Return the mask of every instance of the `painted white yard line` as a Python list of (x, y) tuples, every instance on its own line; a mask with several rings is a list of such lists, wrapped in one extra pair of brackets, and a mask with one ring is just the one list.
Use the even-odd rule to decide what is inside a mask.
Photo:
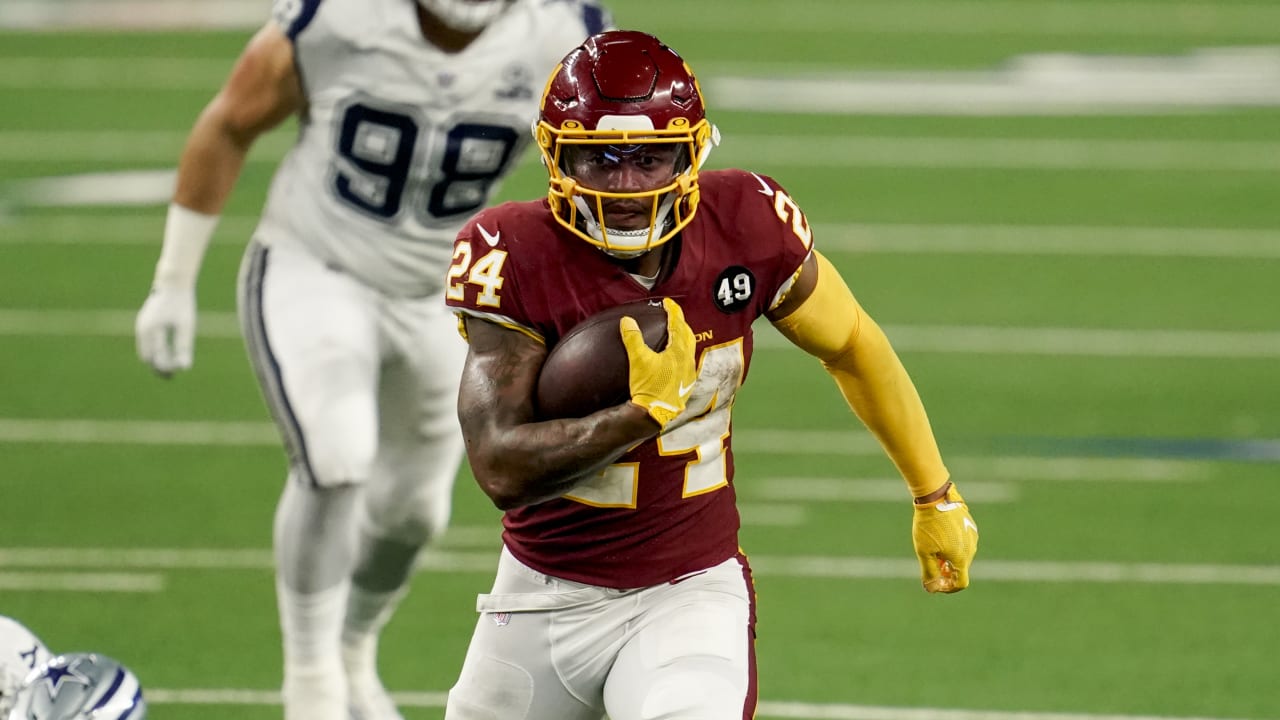
[(739, 500), (738, 509), (744, 527), (793, 527), (802, 525), (807, 521), (808, 511), (805, 506), (797, 504), (787, 504), (776, 502), (763, 503)]
[[(84, 336), (131, 337), (137, 310), (18, 310), (0, 309), (0, 336)], [(238, 320), (234, 312), (201, 312), (198, 316), (198, 331), (201, 338), (241, 338)], [(145, 294), (145, 287), (139, 290)]]
[(19, 182), (14, 197), (15, 204), (25, 207), (55, 207), (100, 206), (122, 207), (155, 205), (165, 203), (172, 197), (176, 182), (177, 171), (172, 169), (154, 170), (124, 170), (38, 178)]
[[(1093, 562), (1012, 561), (981, 559), (975, 562), (975, 573), (980, 572), (984, 582), (1212, 585), (1280, 586), (1280, 565), (1253, 566), (1243, 565), (1141, 563)], [(788, 577), (826, 577), (840, 579), (913, 579), (919, 576), (919, 566), (915, 562), (896, 558), (848, 557), (757, 556), (751, 555), (752, 568), (762, 575)]]
[[(1113, 357), (1236, 359), (1280, 358), (1280, 332), (1057, 328), (902, 325), (885, 325), (884, 330), (899, 352)], [(762, 350), (791, 349), (791, 345), (766, 323), (757, 323), (756, 348)]]
[[(1085, 226), (876, 224), (816, 222), (813, 231), (823, 251), (894, 254), (940, 254), (1167, 258), (1280, 259), (1280, 229), (1257, 229)], [(81, 213), (20, 217), (0, 226), (0, 244), (83, 244), (158, 245), (164, 219), (162, 207), (130, 214)], [(228, 245), (243, 246), (259, 220), (255, 215), (225, 215), (218, 225), (218, 238)]]
[[(1152, 171), (1240, 171), (1273, 172), (1280, 169), (1280, 143), (1255, 141), (1050, 139), (865, 136), (729, 136), (717, 151), (716, 164), (742, 167), (885, 168)], [(800, 110), (801, 106), (777, 109)], [(834, 113), (840, 108), (823, 108)]]
[[(0, 162), (46, 163), (59, 164), (68, 162), (127, 163), (131, 165), (159, 163), (173, 164), (177, 160), (187, 137), (188, 130), (143, 131), (115, 130), (92, 131), (84, 130), (60, 131), (0, 131)], [(293, 143), (297, 132), (286, 125), (259, 138), (249, 156), (249, 162), (278, 162)]]
[[(273, 447), (279, 444), (276, 428), (269, 422), (239, 421), (158, 421), (0, 418), (0, 443), (95, 444), (161, 446), (200, 446)], [(1179, 460), (1112, 458), (1017, 456), (948, 456), (948, 465), (958, 473), (1005, 481), (1170, 482), (1201, 480), (1210, 475), (1204, 463)], [(736, 428), (733, 447), (736, 454), (875, 457), (884, 454), (877, 442), (864, 431), (838, 431)]]
[[(0, 219), (0, 245), (137, 245), (154, 246), (158, 252), (165, 219), (165, 207), (158, 206), (153, 208), (122, 213), (92, 213), (80, 212), (12, 217), (6, 222)], [(225, 215), (219, 220), (214, 246), (224, 244), (241, 248), (246, 244), (258, 222), (257, 215)]]
[(29, 419), (1, 418), (0, 423), (0, 442), (14, 443), (91, 444), (161, 446), (277, 446), (280, 442), (274, 426), (267, 422), (243, 421), (114, 421), (67, 419)]
[[(872, 167), (1146, 171), (1230, 171), (1273, 172), (1280, 168), (1280, 142), (1233, 140), (1139, 140), (922, 137), (833, 135), (825, 136), (737, 135), (729, 136), (715, 154), (715, 166), (776, 166), (825, 168)], [(174, 163), (186, 138), (186, 131), (75, 131), (0, 131), (0, 162), (47, 164), (72, 162), (119, 163)], [(267, 134), (255, 144), (249, 162), (277, 162), (294, 140), (294, 131), (287, 128)], [(521, 161), (534, 162), (527, 153)]]
[(95, 592), (150, 593), (162, 592), (165, 587), (163, 576), (155, 574), (91, 572), (52, 573), (48, 572), (0, 572), (0, 590), (36, 592), (54, 591), (63, 592)]
[[(1010, 561), (982, 558), (979, 562), (983, 581), (1023, 583), (1066, 582), (1109, 584), (1222, 585), (1280, 586), (1280, 565), (1183, 564), (1161, 563)], [(0, 548), (0, 568), (69, 568), (88, 567), (125, 570), (269, 570), (274, 566), (270, 549), (113, 549), (91, 548), (11, 548)], [(853, 579), (918, 579), (919, 568), (914, 558), (841, 556), (787, 556), (751, 554), (749, 561), (758, 574), (776, 577)], [(494, 571), (498, 549), (484, 551), (451, 551), (429, 550), (424, 553), (418, 569), (424, 572), (486, 573)]]
[[(1154, 358), (1257, 359), (1280, 357), (1280, 332), (1006, 327), (905, 325), (885, 324), (884, 329), (900, 353), (1031, 355)], [(89, 311), (0, 309), (0, 336), (95, 336), (132, 337), (136, 311), (120, 310)], [(239, 337), (238, 320), (233, 312), (204, 312), (199, 315), (198, 336), (223, 339)], [(762, 351), (791, 350), (792, 346), (764, 322), (756, 323), (755, 348)]]
[[(1228, 718), (1012, 711), (962, 710), (919, 707), (901, 707), (763, 700), (758, 705), (756, 717), (795, 720), (1232, 720)], [(273, 706), (282, 704), (279, 690), (231, 689), (189, 689), (145, 688), (147, 703), (155, 705), (216, 705), (239, 706), (252, 705)], [(409, 708), (444, 708), (448, 692), (418, 692), (394, 691), (389, 694), (398, 706)]]
[(31, 90), (107, 89), (114, 90), (205, 90), (212, 95), (228, 77), (235, 58), (146, 57), (61, 57), (15, 56), (5, 58), (0, 65), (0, 89)]
[(1189, 36), (1196, 37), (1274, 37), (1275, 33), (1265, 29), (1280, 27), (1280, 8), (1268, 3), (1156, 2), (1151, 1), (1088, 3), (1061, 0), (1029, 3), (1019, 0), (914, 0), (908, 3), (879, 0), (850, 3), (844, 0), (796, 3), (780, 14), (768, 0), (749, 0), (735, 4), (734, 12), (727, 13), (719, 3), (688, 4), (673, 0), (654, 0), (635, 12), (638, 22), (674, 17), (712, 33), (737, 35), (762, 32), (761, 17), (768, 17), (767, 27), (770, 33), (788, 33), (849, 35), (897, 33), (916, 35), (981, 35), (996, 34), (1018, 37), (1050, 36), (1113, 37)]
[[(1159, 483), (1200, 481), (1210, 477), (1206, 465), (1194, 461), (1139, 458), (1073, 457), (1050, 457), (1009, 455), (979, 456), (947, 456), (947, 466), (960, 475), (986, 478), (996, 481), (1129, 482), (1148, 482)], [(741, 428), (734, 431), (734, 454), (876, 457), (883, 456), (883, 451), (876, 440), (863, 430), (839, 431)], [(993, 495), (1001, 492), (992, 487)], [(840, 478), (831, 482), (841, 483)]]
[(1174, 258), (1209, 258), (1263, 260), (1280, 259), (1280, 229), (1204, 229), (1136, 227), (1000, 225), (832, 224), (814, 223), (816, 245), (825, 251), (895, 254), (929, 254)]

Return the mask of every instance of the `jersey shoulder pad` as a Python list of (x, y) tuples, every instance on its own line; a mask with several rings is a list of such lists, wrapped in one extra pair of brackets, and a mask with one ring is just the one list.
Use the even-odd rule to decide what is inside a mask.
[(271, 11), (272, 18), (281, 28), (290, 40), (295, 40), (300, 33), (310, 25), (319, 9), (322, 0), (273, 0)]
[(509, 201), (485, 209), (473, 216), (457, 234), (457, 242), (465, 241), (477, 246), (511, 251), (536, 240), (550, 218), (550, 211), (544, 201)]
[(709, 212), (738, 227), (751, 228), (750, 235), (762, 238), (776, 237), (791, 245), (797, 240), (806, 254), (812, 245), (812, 232), (807, 219), (797, 203), (779, 183), (767, 175), (734, 169), (700, 172), (699, 181), (701, 192), (698, 213)]

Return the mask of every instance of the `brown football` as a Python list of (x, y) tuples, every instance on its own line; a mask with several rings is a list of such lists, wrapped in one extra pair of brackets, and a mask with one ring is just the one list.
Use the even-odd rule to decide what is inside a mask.
[(620, 335), (619, 322), (622, 317), (629, 316), (635, 319), (648, 346), (658, 351), (666, 346), (667, 338), (667, 315), (659, 300), (647, 300), (628, 303), (610, 308), (587, 318), (572, 328), (552, 347), (540, 372), (535, 395), (539, 417), (543, 419), (578, 418), (626, 402), (630, 397), (628, 357)]

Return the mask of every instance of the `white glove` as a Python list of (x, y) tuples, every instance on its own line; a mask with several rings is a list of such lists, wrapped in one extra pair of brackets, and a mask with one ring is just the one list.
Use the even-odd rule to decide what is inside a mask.
[(136, 349), (141, 360), (150, 366), (161, 376), (168, 377), (176, 372), (188, 370), (193, 365), (194, 342), (196, 327), (196, 302), (194, 289), (185, 290), (170, 288), (154, 287), (137, 315), (135, 326)]
[(195, 290), (198, 271), (219, 219), (217, 215), (202, 214), (174, 203), (169, 205), (164, 238), (150, 294), (138, 314), (135, 323), (136, 348), (140, 359), (164, 378), (188, 369), (193, 365), (194, 342), (196, 331), (196, 307)]

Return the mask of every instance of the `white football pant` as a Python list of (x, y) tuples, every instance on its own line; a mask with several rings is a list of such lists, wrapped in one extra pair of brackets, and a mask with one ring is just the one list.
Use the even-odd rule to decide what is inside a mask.
[(364, 485), (365, 524), (372, 535), (413, 545), (423, 543), (448, 523), (452, 485), (464, 450), (456, 416), (457, 389), (466, 352), (454, 318), (439, 295), (423, 298), (389, 298), (301, 251), (285, 246), (266, 247), (252, 242), (240, 273), (240, 316), (249, 355), (268, 406), (282, 434), (290, 459), (292, 477), (319, 487), (353, 484)]
[(479, 618), (459, 679), (450, 692), (444, 720), (598, 720), (607, 713), (610, 720), (677, 718), (684, 720), (742, 720), (748, 693), (754, 693), (754, 655), (751, 623), (753, 594), (738, 557), (673, 583), (636, 590), (614, 590), (553, 578), (525, 566), (503, 549), (492, 593), (478, 597)]

